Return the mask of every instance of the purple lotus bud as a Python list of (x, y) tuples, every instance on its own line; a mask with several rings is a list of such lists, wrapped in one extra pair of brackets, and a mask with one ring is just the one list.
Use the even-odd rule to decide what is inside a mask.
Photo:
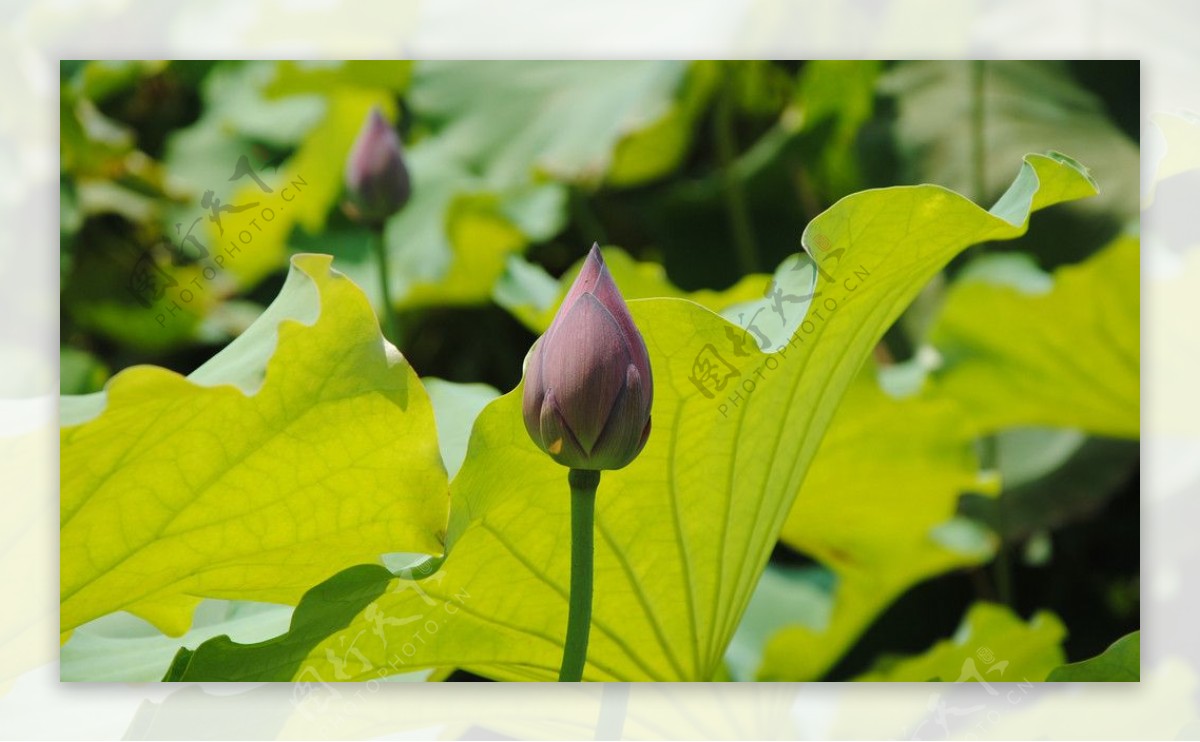
[(409, 175), (403, 159), (403, 151), (399, 138), (377, 106), (369, 114), (350, 152), (345, 168), (345, 184), (348, 197), (345, 206), (346, 213), (356, 220), (375, 225), (380, 224), (403, 207), (409, 199), (411, 191)]
[(528, 359), (523, 400), (524, 423), (534, 442), (560, 464), (575, 469), (619, 469), (629, 464), (641, 451), (649, 435), (653, 384), (647, 348), (595, 244), (548, 330), (535, 344)]

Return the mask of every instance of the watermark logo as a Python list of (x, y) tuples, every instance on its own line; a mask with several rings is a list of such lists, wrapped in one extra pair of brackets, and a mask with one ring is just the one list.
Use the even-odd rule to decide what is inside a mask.
[(722, 357), (714, 345), (710, 343), (704, 346), (693, 362), (692, 371), (689, 379), (699, 390), (703, 394), (710, 399), (715, 398), (717, 394), (725, 390), (733, 377), (740, 376), (740, 371), (734, 366)]
[[(283, 210), (309, 185), (302, 175), (294, 175), (277, 190), (266, 182), (262, 174), (268, 167), (277, 173), (279, 161), (266, 162), (257, 170), (246, 155), (242, 155), (235, 164), (228, 182), (236, 183), (245, 179), (253, 183), (261, 193), (271, 196), (271, 201), (247, 201), (226, 204), (211, 188), (204, 192), (199, 205), (208, 212), (192, 220), (185, 230), (182, 222), (174, 224), (176, 235), (163, 237), (153, 248), (137, 253), (126, 284), (127, 292), (145, 309), (156, 310), (155, 321), (161, 327), (165, 327), (201, 295), (209, 291), (213, 282), (264, 232), (266, 226), (275, 221)], [(197, 225), (206, 220), (215, 227), (218, 237), (212, 248), (201, 239), (202, 230), (197, 230)], [(189, 280), (180, 281), (173, 269), (180, 266), (195, 266), (195, 272)], [(228, 217), (239, 217), (226, 235)]]
[(1002, 719), (1002, 715), (999, 709), (988, 707), (1002, 701), (1013, 706), (1021, 703), (1032, 689), (1032, 682), (1025, 678), (1013, 684), (1004, 692), (991, 683), (1005, 681), (1004, 675), (1009, 666), (1009, 660), (998, 661), (992, 649), (986, 646), (976, 648), (975, 655), (964, 658), (958, 678), (953, 682), (965, 691), (981, 687), (987, 695), (989, 703), (980, 703), (968, 705), (955, 705), (947, 701), (945, 692), (937, 692), (930, 695), (926, 715), (912, 730), (910, 739), (929, 739), (931, 727), (940, 728), (944, 738), (962, 736), (964, 722), (975, 719), (969, 727), (971, 737), (978, 738)]
[[(366, 607), (361, 615), (367, 625), (351, 634), (345, 633), (339, 637), (337, 645), (324, 648), (325, 672), (311, 665), (304, 666), (294, 681), (292, 704), (310, 719), (329, 712), (330, 705), (336, 702), (340, 711), (352, 716), (356, 704), (379, 690), (381, 679), (424, 665), (419, 656), (422, 648), (434, 643), (445, 622), (458, 613), (471, 597), (467, 588), (458, 588), (451, 594), (441, 588), (446, 573), (432, 571), (432, 563), (426, 562), (401, 573), (388, 590), (387, 597), (413, 592), (413, 599), (396, 601), (382, 597)], [(362, 679), (365, 674), (367, 679), (348, 692), (337, 689), (337, 682)], [(385, 604), (395, 606), (392, 612), (384, 608)]]
[[(790, 351), (805, 343), (869, 277), (872, 271), (865, 265), (854, 266), (839, 282), (826, 270), (838, 266), (845, 254), (845, 248), (832, 249), (832, 243), (824, 234), (817, 234), (812, 241), (818, 252), (817, 257), (793, 256), (772, 278), (764, 291), (762, 299), (743, 309), (736, 310), (736, 328), (726, 327), (726, 345), (720, 348), (710, 343), (702, 347), (695, 357), (689, 379), (706, 398), (718, 400), (718, 410), (725, 419), (741, 406), (768, 375), (778, 369)], [(752, 350), (766, 351), (770, 354), (753, 368), (747, 368), (743, 359), (753, 356)], [(820, 285), (817, 276), (826, 281)]]

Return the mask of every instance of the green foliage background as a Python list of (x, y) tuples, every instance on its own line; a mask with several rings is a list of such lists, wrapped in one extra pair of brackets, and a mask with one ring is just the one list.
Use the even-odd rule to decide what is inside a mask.
[[(62, 66), (62, 676), (71, 680), (553, 679), (566, 623), (566, 476), (526, 438), (517, 413), (522, 358), (552, 316), (586, 249), (597, 240), (648, 341), (656, 380), (653, 437), (633, 466), (604, 476), (599, 503), (596, 612), (586, 680), (1130, 680), (1137, 671), (1139, 358), (1137, 63), (961, 62), (401, 62), (64, 62)], [(413, 178), (413, 200), (385, 226), (392, 307), (385, 309), (367, 234), (340, 212), (342, 165), (364, 116), (375, 105), (398, 125)], [(695, 380), (704, 347), (738, 373), (719, 391)], [(147, 306), (129, 282), (140, 270), (172, 283)], [(377, 314), (397, 312), (399, 353), (382, 343)], [(212, 197), (240, 210), (210, 220)]]

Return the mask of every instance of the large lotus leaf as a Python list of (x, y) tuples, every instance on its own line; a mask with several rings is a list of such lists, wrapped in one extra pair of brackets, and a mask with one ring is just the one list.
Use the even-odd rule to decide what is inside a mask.
[(941, 313), (931, 330), (930, 339), (944, 358), (945, 368), (935, 377), (945, 394), (962, 402), (977, 433), (989, 433), (1017, 425), (1079, 428), (1093, 434), (1136, 439), (1140, 430), (1140, 331), (1139, 238), (1126, 234), (1082, 263), (1057, 269), (1045, 288), (1032, 290), (969, 276), (951, 286)]
[(1053, 613), (1039, 612), (1026, 622), (1006, 607), (989, 603), (977, 603), (970, 608), (954, 637), (936, 643), (922, 654), (906, 657), (888, 656), (877, 661), (874, 667), (855, 679), (865, 681), (1011, 682), (1040, 682), (1063, 661), (1065, 656), (1060, 645), (1067, 632), (1062, 623)]
[[(878, 339), (933, 274), (963, 248), (978, 241), (1007, 239), (1023, 234), (1030, 211), (1095, 193), (1094, 183), (1073, 160), (1030, 155), (1006, 197), (989, 213), (943, 187), (923, 186), (880, 189), (849, 196), (813, 221), (803, 239), (825, 272), (817, 287), (822, 293), (788, 347), (771, 356), (741, 345), (742, 357), (731, 351), (724, 319), (691, 302), (671, 298), (630, 302), (655, 368), (654, 431), (642, 455), (625, 470), (604, 473), (598, 496), (595, 612), (585, 679), (701, 680), (713, 677), (841, 397)], [(309, 679), (369, 678), (414, 668), (453, 665), (501, 679), (553, 679), (560, 663), (567, 608), (569, 518), (564, 471), (533, 446), (522, 426), (519, 388), (490, 404), (477, 420), (464, 466), (454, 481), (447, 558), (435, 575), (418, 582), (396, 580), (394, 588), (312, 651), (298, 673)]]
[(280, 297), (251, 329), (188, 378), (157, 367), (137, 366), (115, 375), (102, 394), (64, 399), (61, 444), (61, 631), (123, 608), (149, 620), (167, 633), (180, 634), (189, 626), (192, 607), (203, 597), (296, 603), (308, 588), (348, 566), (377, 561), (382, 553), (397, 551), (441, 553), (448, 506), (446, 475), (438, 451), (432, 407), (412, 368), (383, 340), (369, 304), (354, 284), (330, 270), (327, 256), (297, 256)]

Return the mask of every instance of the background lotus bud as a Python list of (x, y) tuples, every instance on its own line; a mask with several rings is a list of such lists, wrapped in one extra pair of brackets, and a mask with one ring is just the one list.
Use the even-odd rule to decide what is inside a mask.
[(652, 375), (646, 346), (595, 244), (546, 333), (535, 343), (528, 361), (523, 400), (524, 423), (533, 441), (559, 463), (573, 469), (619, 469), (629, 464), (641, 451), (649, 435), (652, 394)]
[(403, 150), (398, 136), (378, 108), (372, 108), (350, 152), (345, 169), (345, 183), (348, 197), (345, 206), (347, 214), (356, 220), (372, 224), (380, 224), (406, 204), (411, 194), (410, 178), (403, 157)]

